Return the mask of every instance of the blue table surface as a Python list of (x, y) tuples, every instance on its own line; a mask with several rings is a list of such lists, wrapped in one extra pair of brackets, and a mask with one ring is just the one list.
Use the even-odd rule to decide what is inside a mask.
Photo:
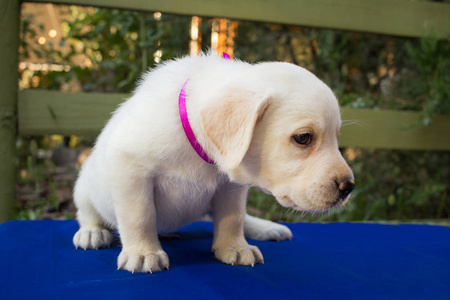
[(266, 263), (252, 267), (226, 265), (216, 261), (211, 251), (212, 235), (212, 224), (208, 222), (197, 222), (178, 230), (179, 238), (162, 240), (162, 246), (169, 256), (171, 265), (170, 270), (151, 274), (134, 274), (117, 269), (116, 260), (121, 249), (118, 241), (112, 248), (97, 250), (75, 250), (71, 240), (78, 227), (76, 221), (44, 221), (13, 221), (0, 224), (0, 299), (128, 299), (140, 297), (146, 299), (450, 299), (450, 228), (441, 226), (413, 225), (393, 225), (346, 223), (319, 224), (311, 223), (288, 224), (294, 235), (294, 240), (285, 242), (249, 241), (254, 245), (258, 246), (264, 255)]

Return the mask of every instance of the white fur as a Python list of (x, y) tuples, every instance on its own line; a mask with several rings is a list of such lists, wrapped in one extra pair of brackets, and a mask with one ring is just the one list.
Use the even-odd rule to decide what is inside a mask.
[[(169, 261), (158, 240), (157, 233), (170, 232), (211, 212), (214, 220), (214, 235), (213, 248), (215, 255), (220, 261), (231, 264), (253, 265), (264, 260), (258, 248), (248, 245), (244, 237), (244, 225), (247, 238), (282, 240), (293, 238), (288, 227), (244, 215), (248, 186), (256, 186), (274, 195), (281, 204), (289, 207), (311, 211), (320, 211), (336, 206), (339, 192), (335, 183), (354, 176), (337, 149), (337, 137), (341, 123), (338, 104), (331, 90), (311, 73), (300, 67), (285, 63), (264, 63), (253, 65), (235, 60), (225, 60), (213, 54), (189, 57), (166, 63), (145, 75), (134, 95), (119, 107), (98, 138), (93, 152), (83, 166), (75, 187), (74, 196), (81, 227), (74, 237), (75, 246), (87, 249), (109, 246), (112, 239), (111, 233), (104, 229), (118, 229), (123, 247), (118, 260), (118, 267), (134, 272), (153, 272), (168, 268)], [(181, 87), (189, 77), (189, 82), (186, 89), (188, 117), (196, 137), (216, 165), (209, 165), (198, 156), (189, 143), (182, 128), (178, 111), (178, 97)], [(307, 132), (313, 134), (313, 143), (307, 147), (295, 144), (292, 135)]]

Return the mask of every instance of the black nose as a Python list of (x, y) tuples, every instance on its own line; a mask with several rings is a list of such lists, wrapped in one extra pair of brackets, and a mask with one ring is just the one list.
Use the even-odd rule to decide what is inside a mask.
[(339, 197), (342, 199), (344, 199), (354, 190), (355, 186), (355, 181), (353, 180), (345, 180), (338, 184), (339, 190)]

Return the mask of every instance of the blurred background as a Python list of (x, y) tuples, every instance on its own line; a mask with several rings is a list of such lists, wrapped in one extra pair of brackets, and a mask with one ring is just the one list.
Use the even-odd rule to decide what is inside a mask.
[[(156, 12), (150, 13), (50, 4), (23, 3), (21, 13), (20, 62), (19, 67), (20, 89), (42, 89), (71, 92), (131, 93), (142, 73), (164, 61), (211, 48), (218, 52), (226, 52), (234, 58), (250, 62), (273, 61), (286, 61), (305, 67), (327, 83), (337, 95), (341, 106), (376, 109), (391, 109), (421, 112), (422, 119), (415, 126), (428, 126), (437, 114), (450, 114), (450, 37), (437, 39), (431, 31), (425, 38), (405, 38), (364, 33), (224, 19), (173, 15)], [(273, 198), (255, 190), (250, 191), (248, 209), (250, 214), (277, 221), (296, 222), (362, 221), (432, 223), (450, 225), (450, 153), (446, 151), (375, 150), (349, 147), (340, 149), (353, 169), (358, 184), (347, 207), (321, 214), (312, 215), (281, 208)], [(63, 219), (76, 217), (72, 198), (72, 188), (79, 169), (95, 141), (94, 137), (52, 135), (48, 136), (20, 136), (17, 145), (20, 158), (15, 219)], [(344, 126), (362, 126), (358, 121), (344, 120)]]

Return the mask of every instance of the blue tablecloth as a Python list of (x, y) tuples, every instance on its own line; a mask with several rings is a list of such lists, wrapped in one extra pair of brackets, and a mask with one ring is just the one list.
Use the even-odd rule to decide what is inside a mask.
[(293, 241), (279, 242), (249, 241), (259, 247), (265, 257), (265, 264), (250, 267), (225, 265), (215, 260), (211, 252), (212, 234), (212, 223), (198, 222), (178, 230), (179, 238), (162, 240), (162, 246), (170, 257), (171, 270), (150, 274), (133, 274), (117, 269), (116, 260), (121, 248), (118, 243), (113, 248), (98, 250), (75, 250), (71, 240), (78, 227), (75, 221), (45, 221), (14, 221), (0, 224), (0, 299), (214, 299), (450, 299), (450, 228), (441, 226), (407, 225), (356, 224), (344, 223), (320, 224), (301, 223), (288, 225), (294, 233)]

